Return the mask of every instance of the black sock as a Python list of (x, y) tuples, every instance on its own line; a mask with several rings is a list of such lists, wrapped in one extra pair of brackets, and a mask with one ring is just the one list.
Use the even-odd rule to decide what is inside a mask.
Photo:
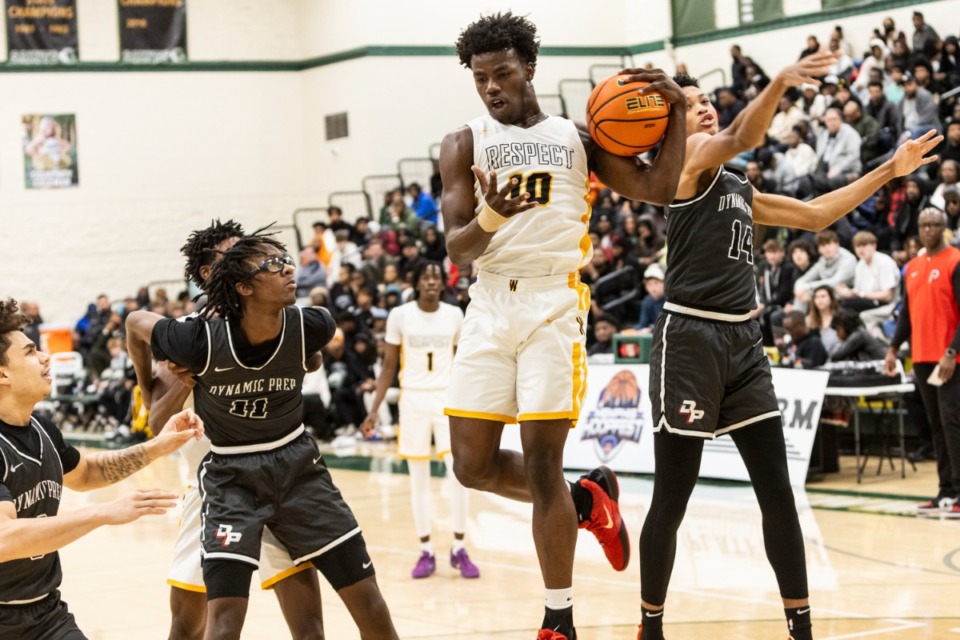
[(579, 523), (589, 519), (593, 506), (593, 500), (592, 495), (589, 490), (585, 489), (579, 482), (570, 482), (571, 496), (573, 500)]
[(545, 606), (545, 614), (541, 628), (553, 630), (563, 634), (567, 636), (568, 640), (576, 640), (576, 635), (573, 624), (573, 606), (562, 609), (552, 609)]
[(656, 611), (641, 605), (643, 631), (642, 640), (663, 640), (663, 609)]
[(812, 640), (812, 628), (810, 612), (811, 608), (808, 604), (807, 606), (795, 608), (785, 608), (785, 614), (790, 635), (793, 640)]

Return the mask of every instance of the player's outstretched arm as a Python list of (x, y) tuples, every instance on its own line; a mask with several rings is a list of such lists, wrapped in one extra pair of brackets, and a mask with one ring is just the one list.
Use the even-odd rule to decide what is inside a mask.
[(936, 135), (936, 130), (931, 130), (922, 136), (901, 145), (892, 157), (879, 167), (850, 184), (806, 202), (783, 196), (754, 192), (753, 209), (754, 221), (766, 225), (784, 226), (814, 231), (822, 230), (857, 207), (881, 187), (893, 178), (908, 175), (920, 167), (938, 160), (938, 155), (927, 156), (943, 139), (943, 135)]
[(32, 558), (56, 551), (101, 526), (131, 522), (144, 515), (158, 515), (177, 505), (177, 494), (162, 490), (140, 490), (108, 503), (85, 507), (46, 518), (18, 518), (13, 503), (8, 501), (0, 502), (0, 563), (18, 559)]
[(582, 123), (576, 123), (590, 160), (590, 166), (604, 184), (629, 199), (665, 206), (674, 200), (684, 161), (686, 133), (686, 97), (680, 87), (661, 70), (626, 69), (622, 73), (632, 74), (624, 83), (641, 81), (650, 83), (638, 92), (642, 94), (658, 91), (671, 106), (666, 133), (660, 150), (652, 166), (636, 158), (616, 156), (605, 151), (590, 138), (587, 126)]
[(157, 459), (175, 451), (192, 439), (199, 439), (204, 433), (203, 422), (191, 409), (180, 412), (170, 418), (155, 439), (117, 451), (100, 452), (84, 455), (76, 468), (64, 475), (64, 484), (73, 490), (85, 491), (102, 487), (115, 483), (142, 469)]
[(372, 434), (376, 426), (378, 411), (396, 375), (399, 361), (399, 346), (385, 342), (384, 356), (381, 370), (376, 382), (375, 395), (369, 413), (361, 425), (361, 431), (365, 437)]
[(821, 85), (816, 78), (827, 74), (830, 66), (836, 62), (835, 56), (827, 52), (821, 52), (807, 57), (783, 69), (734, 120), (727, 128), (712, 136), (707, 133), (691, 135), (688, 141), (684, 171), (687, 175), (697, 175), (706, 170), (720, 166), (743, 152), (751, 150), (763, 144), (766, 132), (775, 114), (781, 97), (788, 88), (808, 84)]
[[(512, 216), (535, 207), (536, 202), (528, 202), (529, 194), (525, 192), (517, 197), (511, 197), (510, 193), (517, 183), (509, 181), (501, 189), (498, 184), (496, 170), (486, 175), (473, 164), (473, 136), (469, 127), (464, 126), (446, 136), (442, 142), (440, 154), (440, 171), (443, 184), (442, 207), (447, 250), (452, 262), (460, 266), (470, 264), (483, 253), (497, 229)], [(479, 215), (475, 215), (474, 179), (480, 183), (483, 209)]]

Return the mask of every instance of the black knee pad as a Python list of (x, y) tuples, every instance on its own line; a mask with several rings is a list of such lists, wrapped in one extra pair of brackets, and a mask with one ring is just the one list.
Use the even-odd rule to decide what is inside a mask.
[(255, 568), (252, 564), (231, 560), (214, 559), (210, 560), (204, 559), (202, 563), (203, 576), (207, 591), (207, 600), (229, 597), (249, 598), (250, 584), (253, 572)]
[(368, 554), (362, 534), (357, 534), (336, 547), (311, 560), (314, 565), (336, 591), (354, 585), (362, 580), (375, 575), (373, 564)]

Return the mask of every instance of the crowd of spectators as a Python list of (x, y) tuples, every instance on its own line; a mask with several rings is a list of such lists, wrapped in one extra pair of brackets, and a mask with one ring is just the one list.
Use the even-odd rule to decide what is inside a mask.
[[(838, 26), (826, 39), (826, 47), (837, 53), (837, 64), (819, 85), (806, 85), (783, 94), (764, 145), (732, 162), (759, 191), (809, 199), (849, 183), (890, 156), (899, 144), (932, 128), (945, 133), (940, 161), (884, 186), (856, 210), (819, 234), (758, 226), (754, 231), (758, 308), (765, 344), (781, 349), (783, 363), (799, 367), (818, 366), (830, 359), (875, 357), (891, 334), (901, 294), (900, 269), (919, 249), (917, 219), (924, 207), (936, 206), (948, 213), (947, 241), (960, 243), (960, 104), (953, 92), (960, 84), (960, 52), (954, 35), (942, 39), (917, 11), (911, 39), (888, 18), (870, 35), (868, 48), (855, 52)], [(446, 301), (464, 308), (469, 302), (470, 266), (451, 264), (447, 258), (439, 208), (441, 186), (437, 174), (426, 189), (415, 183), (389, 192), (375, 215), (347, 221), (339, 207), (330, 206), (327, 218), (313, 224), (314, 235), (300, 251), (296, 277), (299, 302), (328, 307), (340, 329), (324, 353), (325, 367), (308, 382), (307, 424), (326, 439), (360, 424), (366, 411), (364, 400), (374, 388), (386, 319), (391, 308), (412, 298), (411, 274), (424, 259), (441, 263), (447, 275)], [(649, 334), (664, 302), (666, 258), (664, 210), (649, 204), (630, 201), (596, 183), (589, 232), (594, 252), (580, 274), (592, 292), (587, 353), (596, 361), (611, 353), (613, 335), (626, 330)], [(115, 303), (100, 295), (75, 326), (75, 344), (89, 371), (85, 385), (96, 389), (108, 411), (119, 421), (129, 421), (131, 376), (123, 348), (123, 315), (144, 307), (174, 318), (193, 312), (194, 304), (185, 291), (172, 300), (162, 291), (141, 289), (136, 295)], [(720, 128), (726, 127), (770, 81), (759, 62), (732, 46), (732, 84), (715, 90)], [(825, 46), (812, 34), (800, 55), (805, 57)]]

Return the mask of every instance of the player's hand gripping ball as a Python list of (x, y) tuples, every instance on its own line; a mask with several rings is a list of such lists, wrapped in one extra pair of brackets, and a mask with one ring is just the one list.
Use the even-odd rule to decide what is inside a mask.
[(626, 82), (628, 74), (618, 74), (601, 81), (593, 90), (588, 101), (586, 114), (589, 133), (595, 142), (602, 148), (612, 154), (620, 156), (635, 156), (650, 150), (660, 142), (666, 131), (671, 106), (659, 92), (655, 90), (645, 94), (637, 91), (650, 83), (643, 82)]

